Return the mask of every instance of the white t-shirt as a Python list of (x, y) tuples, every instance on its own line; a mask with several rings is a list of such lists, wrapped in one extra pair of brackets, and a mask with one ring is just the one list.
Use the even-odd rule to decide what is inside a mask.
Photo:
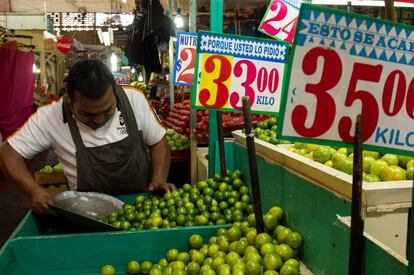
[[(64, 123), (63, 118), (62, 100), (40, 108), (30, 118), (23, 127), (8, 139), (9, 144), (23, 157), (27, 159), (31, 159), (38, 153), (50, 148), (53, 149), (62, 165), (65, 174), (68, 179), (70, 189), (77, 190), (76, 148), (69, 129), (68, 123)], [(156, 144), (163, 138), (166, 132), (144, 94), (133, 88), (124, 86), (123, 88), (128, 98), (135, 115), (138, 127), (142, 132), (145, 144), (149, 146)], [(86, 147), (94, 147), (116, 142), (125, 138), (128, 136), (125, 124), (120, 111), (117, 109), (112, 118), (104, 125), (96, 130), (92, 129), (76, 120), (83, 142)]]

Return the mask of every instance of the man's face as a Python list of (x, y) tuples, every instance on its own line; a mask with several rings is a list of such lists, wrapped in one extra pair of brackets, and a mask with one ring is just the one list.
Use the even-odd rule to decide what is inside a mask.
[(91, 128), (96, 129), (104, 125), (113, 115), (116, 109), (116, 99), (113, 90), (112, 86), (109, 86), (106, 91), (104, 95), (100, 98), (96, 100), (91, 100), (86, 97), (82, 96), (80, 92), (76, 90), (74, 91), (72, 103), (71, 104), (72, 112), (76, 119)]

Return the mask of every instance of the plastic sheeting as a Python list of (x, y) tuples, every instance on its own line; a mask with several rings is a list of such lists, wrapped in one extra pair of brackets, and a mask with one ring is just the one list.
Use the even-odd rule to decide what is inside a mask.
[(33, 111), (33, 95), (34, 91), (33, 74), (34, 55), (30, 52), (24, 52), (14, 49), (0, 47), (0, 132), (3, 139), (4, 140), (24, 124), (25, 121), (29, 118)]

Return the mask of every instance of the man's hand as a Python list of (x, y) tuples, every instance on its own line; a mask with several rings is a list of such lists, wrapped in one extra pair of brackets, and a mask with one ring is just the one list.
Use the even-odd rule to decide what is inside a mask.
[(154, 191), (161, 190), (168, 193), (168, 192), (172, 192), (176, 190), (176, 188), (174, 184), (169, 183), (151, 182), (148, 187), (150, 192)]
[(50, 205), (53, 205), (53, 199), (51, 195), (42, 188), (36, 188), (33, 192), (30, 197), (31, 203), (31, 207), (34, 212), (38, 214), (50, 214), (55, 215), (54, 211), (50, 208)]

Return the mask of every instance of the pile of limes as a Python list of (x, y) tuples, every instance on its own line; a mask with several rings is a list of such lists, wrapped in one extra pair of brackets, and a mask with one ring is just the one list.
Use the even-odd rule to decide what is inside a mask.
[(176, 132), (172, 129), (167, 129), (166, 135), (167, 139), (167, 141), (171, 150), (179, 150), (188, 149), (189, 147), (189, 139), (185, 136), (181, 134)]
[[(254, 214), (249, 215), (248, 221), (234, 223), (230, 229), (218, 228), (217, 235), (212, 237), (205, 243), (201, 235), (194, 234), (189, 239), (190, 251), (180, 251), (174, 248), (168, 250), (165, 255), (158, 263), (130, 261), (126, 268), (126, 274), (148, 274), (152, 275), (185, 274), (191, 275), (196, 274), (242, 274), (253, 275), (260, 274), (271, 275), (275, 274), (286, 275), (299, 275), (299, 261), (295, 259), (302, 244), (302, 239), (301, 235), (284, 226), (277, 224), (284, 213), (280, 207), (272, 207), (263, 217), (266, 229), (265, 233), (258, 234), (254, 225), (255, 221)], [(113, 266), (107, 265), (101, 268), (101, 275), (111, 275), (116, 273)]]
[(266, 142), (268, 142), (272, 144), (289, 144), (292, 142), (288, 141), (279, 139), (278, 140), (276, 131), (277, 129), (277, 119), (276, 117), (272, 117), (264, 121), (260, 122), (257, 123), (257, 127), (253, 130), (255, 137)]
[[(367, 182), (394, 181), (412, 180), (414, 177), (414, 157), (410, 156), (406, 156), (387, 153), (386, 155), (379, 152), (363, 150), (363, 180)], [(353, 172), (353, 159), (354, 155), (352, 149), (343, 147), (339, 148), (322, 145), (310, 144), (295, 142), (294, 146), (290, 147), (288, 150), (313, 160), (351, 175)]]
[(124, 204), (122, 209), (112, 213), (101, 221), (111, 224), (117, 229), (126, 230), (137, 230), (153, 228), (166, 228), (178, 226), (184, 226), (226, 224), (243, 221), (247, 215), (253, 212), (253, 208), (248, 188), (241, 178), (242, 174), (240, 170), (233, 171), (228, 171), (227, 176), (223, 177), (218, 173), (205, 181), (199, 181), (196, 185), (184, 184), (183, 187), (173, 192), (166, 193), (162, 196), (153, 195), (153, 196), (138, 195), (135, 200), (135, 205), (129, 204)]

